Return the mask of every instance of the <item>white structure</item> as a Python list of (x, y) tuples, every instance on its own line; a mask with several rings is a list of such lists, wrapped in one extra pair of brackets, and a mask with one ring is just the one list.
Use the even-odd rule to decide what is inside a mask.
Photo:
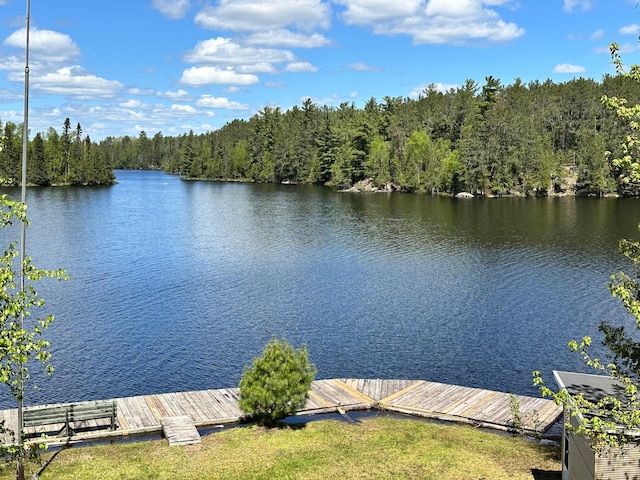
[[(575, 428), (582, 422), (587, 422), (588, 418), (576, 411), (575, 406), (570, 403), (564, 405), (564, 417), (562, 451), (563, 468), (562, 473), (562, 480), (640, 480), (640, 450), (639, 443), (633, 443), (625, 447), (624, 451), (620, 448), (610, 448), (600, 453), (591, 448), (589, 438), (575, 434), (572, 430), (567, 428), (565, 424), (570, 424)], [(610, 377), (599, 375), (554, 371), (554, 376), (559, 387), (572, 395), (583, 394), (585, 399), (596, 402), (606, 396), (624, 396), (624, 388), (621, 384)]]

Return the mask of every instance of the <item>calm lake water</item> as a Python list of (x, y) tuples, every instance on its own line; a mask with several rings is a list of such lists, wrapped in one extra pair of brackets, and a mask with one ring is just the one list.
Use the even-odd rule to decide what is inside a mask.
[[(44, 312), (57, 316), (47, 335), (52, 344), (55, 373), (50, 379), (33, 371), (41, 389), (27, 393), (27, 404), (83, 400), (165, 392), (237, 386), (243, 370), (275, 334), (297, 346), (306, 343), (320, 378), (344, 377), (421, 379), (537, 395), (531, 384), (531, 370), (540, 369), (552, 384), (551, 369), (584, 369), (578, 357), (566, 351), (567, 340), (596, 332), (600, 320), (626, 321), (626, 314), (606, 288), (610, 274), (625, 264), (615, 251), (620, 237), (639, 238), (640, 201), (609, 199), (485, 199), (463, 200), (399, 194), (349, 194), (312, 186), (187, 182), (161, 172), (117, 171), (118, 184), (112, 187), (28, 189), (30, 226), (27, 232), (27, 251), (39, 268), (65, 268), (72, 279), (66, 282), (41, 281), (37, 289), (47, 303)], [(1, 231), (3, 242), (19, 231)], [(0, 406), (14, 405), (5, 394)]]

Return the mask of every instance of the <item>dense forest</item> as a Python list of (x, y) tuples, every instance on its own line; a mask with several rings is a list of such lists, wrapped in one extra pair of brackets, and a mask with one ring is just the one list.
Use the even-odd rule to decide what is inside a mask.
[[(623, 76), (605, 76), (601, 82), (579, 78), (564, 83), (515, 81), (505, 87), (496, 77), (487, 77), (483, 86), (469, 79), (462, 86), (443, 93), (430, 84), (418, 98), (384, 97), (381, 102), (371, 97), (361, 109), (348, 101), (337, 106), (318, 106), (308, 99), (288, 110), (267, 106), (247, 120), (233, 120), (214, 132), (197, 135), (192, 131), (176, 137), (164, 136), (160, 131), (150, 138), (143, 130), (138, 137), (108, 137), (97, 144), (82, 136), (80, 125), (72, 132), (67, 121), (61, 136), (52, 128), (45, 134), (37, 134), (31, 144), (30, 182), (40, 184), (96, 184), (112, 182), (111, 168), (138, 169), (161, 169), (192, 179), (325, 184), (345, 189), (365, 180), (380, 190), (452, 194), (464, 191), (482, 195), (547, 195), (561, 192), (600, 196), (608, 194), (640, 195), (640, 184), (630, 181), (631, 175), (610, 159), (622, 155), (621, 145), (630, 127), (602, 104), (603, 95), (627, 98), (630, 104), (640, 103), (640, 84)], [(0, 178), (13, 179), (19, 155), (6, 147), (0, 155)], [(7, 123), (4, 133), (12, 146), (20, 136), (19, 127)]]
[[(61, 136), (52, 126), (45, 135), (39, 132), (28, 144), (27, 165), (27, 183), (38, 186), (61, 185), (111, 185), (115, 179), (112, 166), (105, 156), (105, 151), (92, 141), (89, 136), (83, 137), (81, 125), (77, 124), (76, 129), (72, 130), (70, 121), (67, 117)], [(4, 124), (0, 155), (0, 183), (7, 186), (20, 184), (23, 140), (23, 127), (10, 122)]]

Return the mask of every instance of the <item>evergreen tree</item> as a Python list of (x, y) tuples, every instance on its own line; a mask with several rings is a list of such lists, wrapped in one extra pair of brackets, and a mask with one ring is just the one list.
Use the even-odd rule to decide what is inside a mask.
[(20, 153), (20, 140), (16, 134), (17, 126), (11, 122), (6, 122), (4, 128), (3, 147), (0, 153), (0, 182), (6, 185), (16, 185), (19, 183), (21, 158)]
[(42, 186), (49, 185), (49, 178), (47, 172), (47, 167), (45, 154), (44, 143), (41, 134), (37, 133), (32, 143), (31, 152), (27, 159), (27, 183)]
[(285, 341), (274, 337), (266, 346), (262, 356), (253, 360), (252, 366), (246, 368), (242, 376), (239, 387), (239, 406), (247, 414), (263, 425), (272, 427), (287, 416), (294, 414), (305, 405), (308, 398), (308, 394), (316, 372), (314, 365), (309, 363), (307, 351), (304, 345), (299, 349), (295, 349)]

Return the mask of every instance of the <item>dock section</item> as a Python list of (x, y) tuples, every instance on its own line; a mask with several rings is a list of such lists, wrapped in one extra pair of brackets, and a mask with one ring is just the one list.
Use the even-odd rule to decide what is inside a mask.
[(168, 417), (161, 419), (161, 423), (163, 434), (168, 441), (170, 446), (183, 445), (192, 445), (201, 443), (201, 438), (198, 431), (195, 426), (191, 417), (187, 415), (175, 417)]
[[(487, 390), (432, 382), (419, 381), (379, 401), (378, 405), (379, 409), (446, 421), (471, 424), (481, 427), (502, 430), (521, 430), (532, 433), (543, 433), (555, 423), (562, 413), (562, 408), (550, 400)], [(513, 417), (519, 415), (518, 421)]]
[[(313, 414), (378, 409), (435, 419), (469, 424), (502, 430), (511, 429), (513, 419), (513, 399), (517, 400), (523, 430), (542, 433), (549, 429), (560, 417), (562, 409), (550, 400), (523, 396), (513, 396), (505, 393), (418, 380), (352, 379), (328, 379), (313, 381), (307, 404), (298, 414)], [(231, 388), (127, 397), (115, 399), (117, 403), (117, 429), (113, 431), (90, 425), (85, 429), (80, 429), (70, 438), (47, 438), (46, 442), (51, 444), (72, 443), (145, 434), (159, 434), (163, 432), (163, 425), (172, 422), (165, 420), (178, 417), (188, 419), (190, 427), (179, 427), (186, 432), (189, 428), (191, 437), (196, 441), (192, 429), (211, 427), (228, 425), (243, 422), (243, 413), (239, 407), (239, 389)], [(0, 411), (0, 420), (15, 431), (17, 426), (16, 409)], [(170, 434), (165, 436), (171, 441)]]

